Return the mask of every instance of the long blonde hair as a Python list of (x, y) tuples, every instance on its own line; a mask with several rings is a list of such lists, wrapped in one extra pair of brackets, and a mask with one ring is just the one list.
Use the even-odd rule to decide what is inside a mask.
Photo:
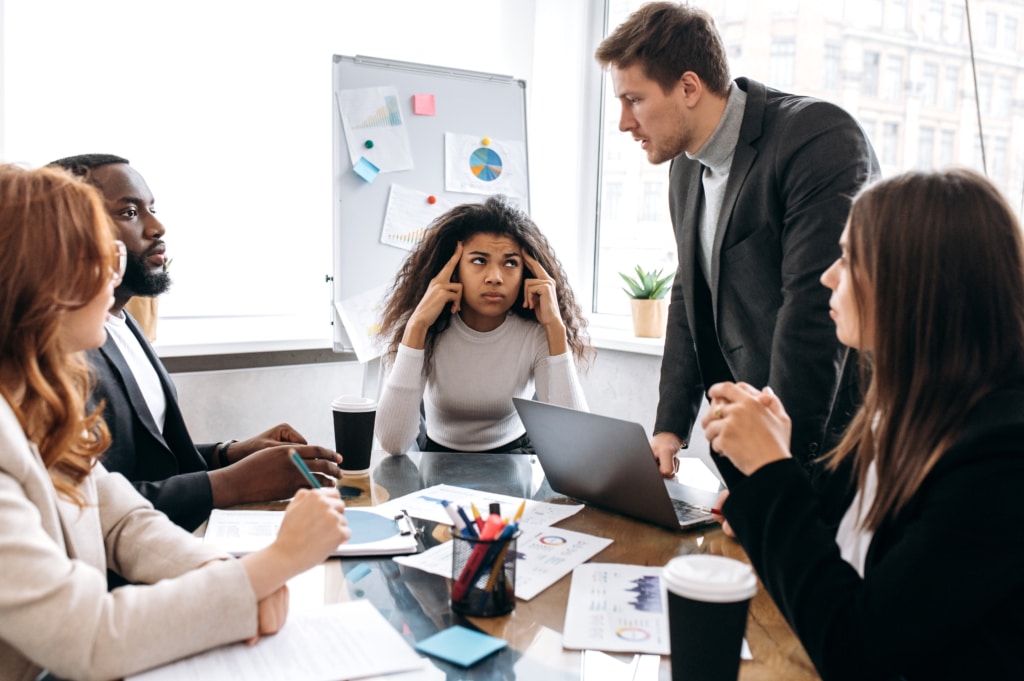
[(90, 388), (90, 372), (81, 352), (70, 353), (64, 346), (60, 333), (62, 318), (69, 311), (83, 307), (109, 284), (112, 269), (118, 266), (114, 249), (114, 229), (97, 191), (62, 170), (49, 168), (31, 170), (4, 164), (0, 168), (0, 376), (4, 377), (0, 392), (11, 405), (28, 439), (36, 444), (58, 492), (80, 504), (84, 503), (77, 487), (109, 444), (109, 434), (101, 416), (101, 407), (86, 414), (86, 403)]
[(870, 463), (875, 463), (878, 480), (877, 496), (865, 519), (868, 529), (877, 529), (886, 517), (897, 514), (917, 492), (930, 471), (964, 429), (969, 411), (988, 393), (1020, 377), (1024, 336), (1024, 249), (1020, 226), (1006, 200), (986, 178), (965, 168), (937, 172), (911, 172), (868, 186), (853, 202), (850, 213), (848, 254), (854, 293), (861, 315), (861, 337), (873, 328), (869, 351), (861, 354), (867, 389), (862, 405), (831, 458), (833, 468), (850, 456), (862, 489)]

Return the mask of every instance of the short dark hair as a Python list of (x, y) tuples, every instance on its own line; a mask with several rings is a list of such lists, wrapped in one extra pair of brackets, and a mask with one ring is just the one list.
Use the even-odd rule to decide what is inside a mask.
[(82, 154), (59, 159), (48, 164), (48, 165), (61, 167), (69, 171), (75, 176), (84, 177), (87, 175), (89, 170), (94, 169), (101, 166), (120, 163), (125, 164), (130, 164), (127, 159), (111, 154)]
[(723, 44), (712, 17), (705, 11), (688, 5), (671, 2), (651, 2), (642, 6), (636, 11), (599, 45), (594, 57), (603, 67), (614, 66), (624, 69), (639, 63), (647, 77), (658, 83), (666, 94), (676, 85), (683, 73), (693, 71), (715, 95), (726, 96), (730, 86), (730, 77), (727, 57)]

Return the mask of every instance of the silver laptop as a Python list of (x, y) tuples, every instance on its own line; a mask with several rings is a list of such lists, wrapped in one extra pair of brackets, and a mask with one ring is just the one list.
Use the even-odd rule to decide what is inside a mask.
[(671, 529), (686, 529), (714, 521), (710, 511), (719, 494), (662, 479), (643, 427), (636, 423), (530, 400), (512, 398), (551, 488), (558, 493), (601, 507)]

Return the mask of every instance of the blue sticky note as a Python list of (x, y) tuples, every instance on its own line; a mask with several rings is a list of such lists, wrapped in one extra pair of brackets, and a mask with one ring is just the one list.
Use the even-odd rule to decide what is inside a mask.
[(491, 654), (507, 646), (507, 641), (458, 625), (456, 625), (427, 638), (414, 645), (416, 649), (426, 654), (441, 658), (463, 667), (468, 667)]
[(360, 158), (353, 167), (354, 172), (365, 181), (368, 183), (372, 183), (380, 172), (378, 167), (369, 161), (364, 157), (360, 157)]
[(360, 563), (350, 569), (347, 575), (348, 580), (352, 583), (358, 582), (372, 572), (371, 568), (364, 563)]

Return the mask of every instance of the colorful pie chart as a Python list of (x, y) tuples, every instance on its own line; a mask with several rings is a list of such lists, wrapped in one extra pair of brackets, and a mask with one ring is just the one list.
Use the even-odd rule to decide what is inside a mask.
[(470, 167), (474, 175), (479, 179), (486, 182), (492, 181), (496, 179), (501, 175), (502, 169), (502, 162), (501, 158), (493, 149), (485, 147), (480, 147), (471, 154), (470, 161)]

